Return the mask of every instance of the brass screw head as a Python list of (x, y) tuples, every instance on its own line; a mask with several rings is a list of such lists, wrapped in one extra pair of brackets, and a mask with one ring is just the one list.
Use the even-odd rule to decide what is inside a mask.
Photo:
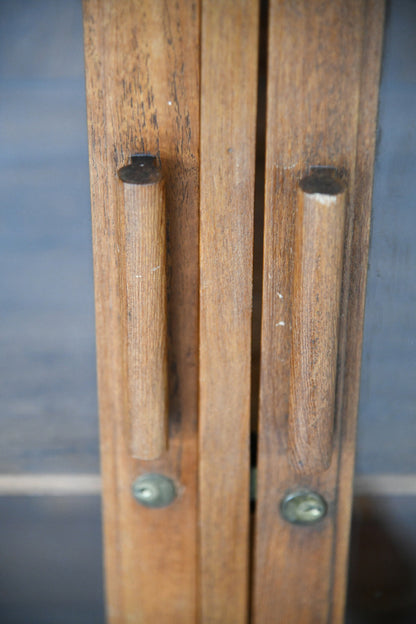
[(151, 508), (160, 508), (165, 507), (172, 503), (177, 494), (173, 481), (164, 475), (154, 473), (142, 475), (135, 480), (132, 486), (132, 493), (135, 499), (142, 505)]
[(327, 512), (328, 507), (324, 498), (318, 492), (304, 490), (289, 493), (282, 501), (280, 507), (282, 515), (287, 521), (293, 524), (308, 525), (314, 524), (324, 518)]

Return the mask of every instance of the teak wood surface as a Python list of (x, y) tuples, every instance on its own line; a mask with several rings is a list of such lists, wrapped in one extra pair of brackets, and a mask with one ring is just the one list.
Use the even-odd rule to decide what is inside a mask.
[[(378, 89), (384, 10), (383, 0), (269, 0), (269, 12), (263, 291), (257, 501), (254, 542), (250, 542), (249, 493), (250, 372), (256, 107), (258, 62), (259, 8), (257, 0), (177, 0), (84, 0), (85, 53), (93, 231), (99, 406), (100, 414), (107, 611), (110, 624), (133, 622), (169, 624), (246, 624), (249, 618), (257, 624), (340, 624), (343, 618), (353, 470)], [(296, 208), (299, 181), (315, 167), (333, 167), (346, 186), (343, 262), (337, 264), (336, 277), (342, 276), (336, 350), (335, 411), (330, 445), (327, 440), (309, 471), (300, 471), (288, 454), (292, 315)], [(132, 458), (129, 398), (129, 348), (134, 332), (129, 331), (129, 259), (126, 250), (126, 189), (116, 173), (135, 154), (152, 154), (161, 160), (166, 189), (167, 252), (168, 408), (167, 448), (157, 460), (145, 461)], [(313, 527), (291, 525), (280, 516), (279, 505), (284, 494), (298, 488), (316, 489), (329, 503), (328, 516)], [(179, 496), (168, 508), (153, 510), (138, 505), (130, 491), (135, 477), (150, 472), (163, 473), (175, 482)]]
[[(329, 0), (315, 1), (271, 0), (269, 10), (268, 72), (263, 294), (257, 499), (253, 598), (253, 621), (257, 624), (272, 622), (278, 624), (339, 624), (343, 621), (360, 365), (366, 273), (368, 248), (377, 105), (384, 11), (384, 3), (378, 0)], [(300, 475), (291, 465), (288, 454), (288, 415), (289, 407), (294, 239), (297, 187), (302, 177), (316, 166), (333, 167), (342, 172), (348, 191), (345, 232), (334, 444), (329, 470)], [(301, 488), (316, 490), (326, 498), (329, 508), (326, 518), (312, 526), (291, 525), (282, 518), (278, 507), (286, 493)]]
[(199, 623), (244, 624), (248, 616), (249, 563), (249, 475), (251, 324), (254, 200), (256, 101), (257, 93), (258, 4), (256, 0), (202, 0), (201, 81), (201, 194), (200, 217), (200, 348), (199, 442), (200, 605)]
[[(197, 402), (199, 147), (199, 62), (200, 24), (198, 4), (187, 0), (167, 3), (161, 0), (84, 0), (85, 51), (91, 183), (96, 308), (97, 362), (100, 414), (107, 613), (110, 624), (133, 622), (195, 623), (197, 616)], [(117, 176), (117, 170), (130, 162), (130, 156), (139, 152), (160, 156), (166, 185), (168, 290), (169, 428), (168, 451), (158, 460), (144, 462), (131, 458), (128, 414), (125, 334), (126, 288), (122, 239), (123, 183)], [(169, 508), (154, 510), (140, 506), (131, 496), (131, 484), (139, 474), (157, 471), (173, 479), (180, 490), (177, 499)]]

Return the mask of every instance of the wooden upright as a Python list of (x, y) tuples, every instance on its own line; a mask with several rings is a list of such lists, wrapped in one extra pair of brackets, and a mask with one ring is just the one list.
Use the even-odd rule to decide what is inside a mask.
[[(342, 624), (344, 608), (369, 228), (384, 0), (269, 0), (267, 54), (267, 103), (264, 241), (257, 501), (253, 524), (249, 513), (251, 341), (254, 197), (256, 170), (256, 113), (258, 90), (259, 1), (253, 0), (84, 0), (85, 51), (95, 282), (98, 387), (100, 414), (107, 614), (109, 624)], [(166, 507), (148, 508), (133, 497), (132, 484), (149, 473), (167, 477), (177, 497)], [(287, 520), (282, 502), (295, 492), (313, 492), (327, 515), (308, 526)], [(117, 172), (143, 159), (162, 166), (151, 185), (136, 186)]]
[[(378, 0), (270, 0), (269, 13), (263, 289), (257, 500), (253, 590), (253, 621), (257, 624), (339, 624), (343, 623), (360, 367), (378, 93), (384, 11), (384, 3)], [(332, 168), (346, 186), (345, 224), (321, 225), (314, 235), (309, 223), (307, 255), (318, 258), (312, 246), (322, 244), (324, 235), (331, 246), (344, 229), (341, 294), (339, 319), (318, 317), (338, 307), (328, 301), (316, 301), (325, 294), (326, 280), (333, 281), (332, 296), (338, 287), (333, 275), (341, 275), (340, 261), (327, 262), (325, 247), (320, 259), (322, 275), (309, 263), (310, 278), (315, 292), (311, 318), (304, 314), (304, 295), (299, 290), (299, 259), (302, 272), (302, 252), (298, 249), (300, 234), (295, 212), (306, 205), (298, 202), (299, 185), (303, 177), (320, 167)], [(280, 503), (288, 493), (298, 490), (316, 490), (328, 503), (328, 514), (319, 522), (309, 526), (291, 524), (281, 516)], [(322, 387), (310, 395), (310, 384), (321, 377), (325, 367), (332, 381), (337, 371), (334, 409), (314, 413), (312, 403), (306, 419), (300, 418), (298, 388), (305, 388), (302, 400), (319, 397)], [(329, 359), (323, 360), (322, 342), (332, 335), (337, 336), (334, 360), (334, 337)], [(313, 344), (299, 345), (302, 329), (297, 325), (301, 319)], [(305, 359), (315, 353), (320, 355), (319, 366), (305, 366)], [(309, 323), (321, 324), (316, 337), (307, 328)], [(302, 349), (298, 354), (290, 354), (293, 347)], [(319, 291), (320, 279), (325, 287)]]
[(258, 5), (256, 0), (202, 0), (201, 136), (200, 285), (200, 346), (199, 445), (200, 485), (199, 489), (200, 549), (200, 611), (198, 623), (245, 624), (248, 615), (249, 563), (249, 478), (251, 319), (254, 206), (255, 138), (257, 80)]
[[(171, 624), (175, 622), (194, 624), (197, 617), (197, 421), (198, 285), (199, 141), (199, 72), (200, 14), (198, 5), (190, 0), (167, 2), (160, 0), (84, 0), (85, 54), (90, 160), (96, 311), (97, 359), (103, 488), (103, 516), (108, 620), (113, 624), (132, 622)], [(158, 460), (144, 461), (132, 457), (129, 401), (128, 350), (126, 343), (127, 291), (124, 249), (124, 227), (125, 185), (117, 175), (118, 169), (129, 164), (133, 154), (155, 154), (162, 163), (166, 189), (167, 250), (169, 414), (168, 447)], [(180, 494), (168, 508), (154, 510), (142, 506), (132, 497), (131, 488), (134, 479), (144, 473), (160, 473), (174, 481)]]

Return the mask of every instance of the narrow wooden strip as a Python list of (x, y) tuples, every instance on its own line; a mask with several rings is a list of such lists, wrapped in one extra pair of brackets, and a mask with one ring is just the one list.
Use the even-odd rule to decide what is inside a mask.
[(345, 186), (342, 181), (335, 178), (331, 170), (319, 169), (300, 181), (297, 197), (297, 209), (295, 233), (291, 342), (288, 453), (296, 471), (306, 473), (322, 472), (328, 468), (332, 454), (334, 423), (336, 375), (338, 348), (338, 335), (344, 237), (345, 207)]
[(167, 402), (168, 398), (167, 355), (166, 260), (165, 190), (160, 164), (154, 156), (134, 156), (131, 164), (120, 169), (118, 173), (124, 184), (124, 245), (123, 249), (127, 295), (126, 300), (128, 405), (131, 434), (131, 450), (133, 457), (145, 460), (156, 459), (166, 450), (167, 438)]
[[(88, 125), (89, 133), (97, 336), (97, 364), (100, 413), (103, 490), (103, 508), (108, 621), (112, 624), (135, 622), (169, 624), (176, 622), (196, 624), (197, 558), (197, 366), (199, 157), (199, 6), (190, 0), (167, 3), (163, 0), (84, 0), (84, 21)], [(169, 450), (158, 460), (143, 462), (131, 458), (128, 403), (126, 325), (126, 287), (123, 246), (124, 189), (116, 170), (128, 164), (131, 154), (155, 154), (163, 162), (166, 186), (166, 215), (168, 226), (167, 273), (169, 333)], [(154, 510), (140, 506), (131, 496), (131, 486), (136, 477), (146, 472), (159, 472), (174, 480), (180, 494), (170, 507)]]
[(351, 234), (350, 253), (351, 265), (347, 268), (349, 278), (347, 320), (344, 326), (343, 344), (340, 345), (344, 353), (345, 370), (341, 375), (345, 385), (341, 396), (343, 400), (343, 414), (341, 436), (342, 441), (339, 464), (337, 490), (338, 498), (337, 521), (337, 533), (334, 550), (333, 611), (333, 622), (343, 622), (345, 606), (353, 482), (357, 417), (358, 411), (365, 299), (370, 233), (374, 162), (376, 146), (376, 126), (385, 12), (385, 2), (378, 0), (367, 0), (364, 15), (364, 31), (366, 35), (363, 43), (359, 109), (358, 113), (355, 186), (353, 193), (353, 212), (352, 219), (354, 226)]
[[(354, 221), (358, 210), (368, 218), (370, 211), (369, 193), (372, 177), (372, 159), (367, 160), (361, 171), (356, 166), (358, 153), (364, 144), (373, 155), (376, 115), (374, 105), (363, 119), (365, 93), (376, 94), (379, 76), (380, 47), (373, 42), (381, 40), (383, 4), (364, 0), (271, 0), (269, 19), (269, 46), (263, 296), (260, 408), (253, 622), (293, 623), (342, 623), (349, 520), (352, 490), (352, 472), (345, 475), (347, 482), (338, 490), (338, 476), (347, 464), (353, 466), (354, 436), (344, 423), (355, 420), (356, 408), (346, 407), (344, 378), (352, 374), (356, 378), (359, 358), (350, 360), (350, 352), (359, 353), (360, 329), (354, 330), (349, 317), (347, 368), (344, 367), (347, 302), (356, 299), (358, 293), (350, 287), (349, 270), (356, 280), (365, 273), (366, 249), (359, 251), (351, 244)], [(288, 454), (287, 421), (289, 410), (295, 215), (297, 184), (314, 165), (333, 167), (341, 171), (350, 190), (346, 205), (344, 270), (342, 284), (340, 339), (338, 360), (339, 376), (332, 462), (324, 473), (313, 475), (298, 473), (291, 465)], [(280, 501), (288, 492), (307, 489), (319, 492), (328, 503), (328, 515), (317, 524), (308, 527), (292, 525), (283, 519), (279, 511)]]
[(237, 624), (247, 622), (248, 598), (250, 363), (255, 140), (257, 77), (258, 2), (251, 0), (202, 0), (201, 172), (200, 277), (200, 396), (199, 405), (200, 427), (200, 612), (198, 622), (205, 623)]

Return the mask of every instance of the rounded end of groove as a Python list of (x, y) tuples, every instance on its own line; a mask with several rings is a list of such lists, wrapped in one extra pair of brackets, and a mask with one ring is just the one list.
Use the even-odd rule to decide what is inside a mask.
[(162, 172), (159, 158), (152, 155), (133, 155), (131, 158), (131, 164), (123, 167), (118, 170), (118, 176), (123, 182), (129, 184), (145, 185), (158, 184), (162, 179)]

